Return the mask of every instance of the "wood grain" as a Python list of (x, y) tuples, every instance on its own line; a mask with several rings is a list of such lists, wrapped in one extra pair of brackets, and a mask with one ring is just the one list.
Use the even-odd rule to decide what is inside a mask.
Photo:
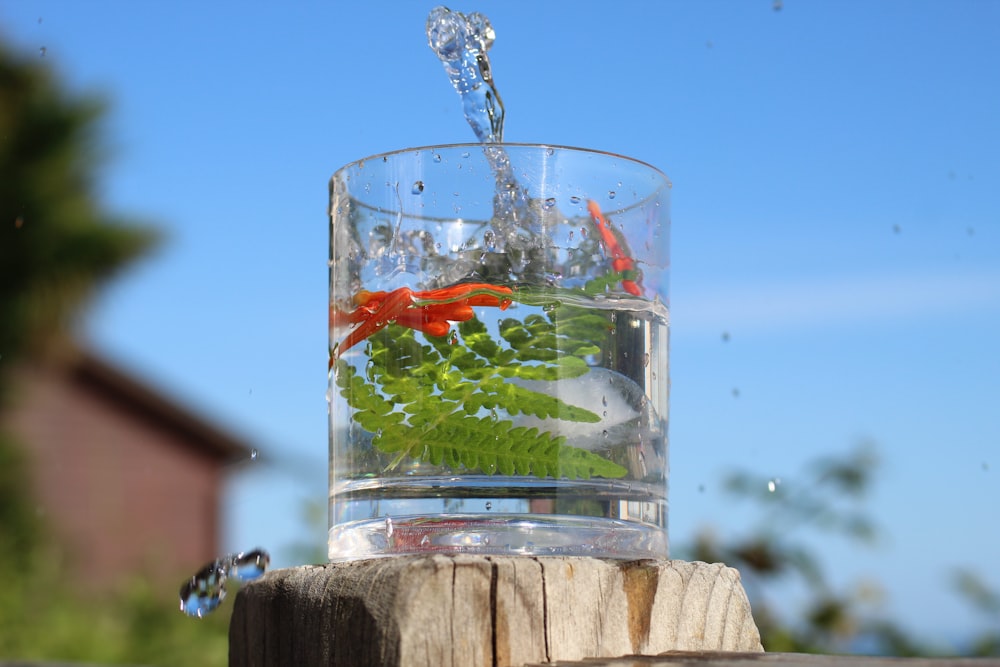
[(433, 555), (385, 558), (274, 571), (239, 590), (230, 627), (230, 666), (241, 667), (280, 665), (336, 665), (366, 667), (520, 667), (524, 665), (632, 655), (652, 656), (667, 651), (761, 651), (759, 635), (737, 572), (723, 565), (677, 561), (622, 561), (587, 558), (456, 556)]

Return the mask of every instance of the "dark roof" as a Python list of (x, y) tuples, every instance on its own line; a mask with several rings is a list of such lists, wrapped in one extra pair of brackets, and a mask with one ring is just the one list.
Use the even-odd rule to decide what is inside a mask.
[(247, 443), (209, 423), (206, 419), (195, 414), (91, 351), (79, 349), (69, 364), (68, 371), (73, 380), (101, 393), (114, 400), (120, 407), (130, 410), (137, 416), (175, 434), (210, 457), (228, 463), (249, 459), (253, 450)]

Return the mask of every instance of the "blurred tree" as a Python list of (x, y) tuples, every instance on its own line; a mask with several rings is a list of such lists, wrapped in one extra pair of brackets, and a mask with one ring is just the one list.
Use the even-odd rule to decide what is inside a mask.
[[(878, 462), (873, 446), (865, 445), (843, 456), (821, 458), (808, 464), (805, 470), (786, 481), (742, 471), (731, 473), (724, 481), (724, 488), (738, 502), (750, 502), (760, 515), (746, 533), (721, 539), (709, 529), (702, 529), (688, 548), (679, 548), (679, 557), (710, 562), (723, 562), (741, 571), (766, 651), (817, 653), (872, 653), (897, 656), (932, 656), (943, 652), (973, 655), (1000, 655), (1000, 633), (990, 633), (973, 641), (971, 647), (957, 650), (930, 646), (909, 634), (893, 621), (879, 616), (870, 609), (881, 596), (875, 585), (863, 584), (846, 591), (835, 590), (826, 578), (814, 544), (809, 543), (809, 531), (838, 535), (858, 545), (873, 545), (883, 533), (867, 514), (863, 503), (875, 480)], [(974, 574), (963, 569), (955, 574), (956, 588), (981, 612), (1000, 619), (1000, 595), (992, 591)], [(802, 609), (793, 615), (788, 613), (789, 584), (794, 584), (804, 591)], [(779, 612), (771, 591), (780, 587), (783, 613)]]
[[(100, 160), (98, 125), (103, 109), (98, 99), (66, 93), (37, 57), (20, 57), (0, 43), (0, 413), (8, 402), (13, 362), (38, 359), (58, 362), (61, 354), (69, 351), (75, 320), (96, 288), (124, 266), (151, 248), (157, 237), (153, 230), (109, 213), (101, 208), (93, 186)], [(0, 657), (156, 664), (226, 664), (228, 609), (201, 623), (183, 617), (170, 600), (157, 599), (141, 581), (120, 594), (93, 599), (79, 598), (67, 581), (62, 567), (45, 547), (45, 533), (30, 498), (24, 449), (7, 434), (0, 431), (0, 580)]]
[[(62, 92), (47, 69), (37, 61), (15, 55), (0, 42), (0, 412), (5, 407), (11, 363), (30, 356), (50, 356), (67, 346), (73, 320), (97, 285), (151, 246), (157, 237), (150, 228), (129, 225), (102, 210), (94, 194), (93, 180), (98, 160), (96, 129), (102, 106), (93, 98), (72, 96)], [(30, 556), (39, 536), (36, 514), (27, 501), (23, 455), (10, 437), (0, 433), (0, 553), (19, 562)]]
[(100, 155), (97, 141), (97, 123), (104, 107), (97, 99), (87, 96), (73, 96), (63, 92), (37, 57), (32, 60), (16, 56), (0, 43), (0, 356), (0, 383), (9, 362), (30, 354), (49, 353), (63, 344), (75, 318), (96, 286), (151, 247), (157, 236), (151, 228), (135, 225), (103, 211), (93, 191)]

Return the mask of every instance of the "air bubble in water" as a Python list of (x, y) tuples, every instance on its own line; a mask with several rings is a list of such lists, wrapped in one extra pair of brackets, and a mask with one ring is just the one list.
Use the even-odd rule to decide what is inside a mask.
[(440, 163), (442, 160), (442, 156), (439, 154), (435, 153), (433, 156), (433, 162), (436, 163)]
[(411, 190), (412, 194), (417, 195), (421, 194), (424, 190), (424, 184), (422, 180), (418, 180), (414, 182)]
[(616, 196), (616, 192), (613, 190), (612, 190), (608, 192), (608, 198), (613, 200)]

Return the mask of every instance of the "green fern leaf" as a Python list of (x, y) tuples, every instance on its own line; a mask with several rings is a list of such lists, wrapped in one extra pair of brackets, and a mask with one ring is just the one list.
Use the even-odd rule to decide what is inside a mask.
[[(354, 413), (355, 422), (371, 433), (373, 447), (391, 458), (389, 469), (409, 458), (456, 470), (463, 469), (491, 474), (584, 479), (595, 476), (617, 478), (626, 475), (627, 469), (593, 452), (565, 444), (565, 438), (533, 427), (515, 426), (512, 420), (497, 418), (499, 414), (514, 416), (520, 414), (585, 423), (600, 422), (600, 416), (553, 396), (528, 389), (511, 379), (551, 381), (580, 376), (590, 369), (583, 357), (600, 352), (595, 343), (606, 320), (596, 321), (570, 311), (552, 309), (548, 318), (531, 314), (522, 321), (507, 317), (499, 324), (500, 342), (490, 335), (486, 326), (475, 317), (458, 325), (456, 335), (445, 337), (425, 337), (427, 344), (420, 343), (412, 330), (391, 323), (368, 338), (369, 361), (362, 374), (340, 358), (335, 365), (335, 382)], [(554, 317), (565, 315), (570, 328)]]

